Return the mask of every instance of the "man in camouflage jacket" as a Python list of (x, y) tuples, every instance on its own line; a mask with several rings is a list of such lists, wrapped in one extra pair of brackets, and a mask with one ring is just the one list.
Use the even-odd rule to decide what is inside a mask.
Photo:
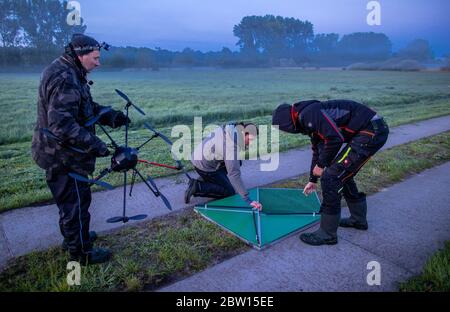
[[(103, 107), (92, 100), (87, 74), (99, 65), (101, 45), (93, 38), (82, 35), (75, 35), (63, 55), (52, 62), (44, 71), (42, 75), (39, 88), (37, 120), (32, 142), (32, 155), (34, 160), (42, 169), (46, 170), (47, 183), (58, 206), (60, 215), (59, 226), (64, 239), (64, 245), (69, 251), (71, 260), (83, 262), (96, 263), (107, 261), (111, 254), (107, 249), (93, 248), (92, 241), (95, 237), (95, 232), (89, 232), (90, 215), (88, 210), (91, 202), (91, 196), (90, 185), (72, 178), (67, 174), (74, 173), (85, 176), (92, 174), (95, 168), (96, 157), (104, 157), (110, 155), (106, 144), (95, 135), (95, 126), (83, 126), (87, 121), (98, 114)], [(122, 112), (111, 110), (100, 118), (99, 123), (115, 128), (122, 126), (129, 120)], [(47, 129), (60, 139), (60, 143), (45, 135), (42, 129)], [(88, 153), (80, 153), (66, 147), (71, 145)]]

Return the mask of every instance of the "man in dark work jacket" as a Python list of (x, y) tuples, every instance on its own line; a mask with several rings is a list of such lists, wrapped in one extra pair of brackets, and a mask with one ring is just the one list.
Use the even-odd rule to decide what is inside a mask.
[[(323, 197), (323, 201), (321, 205), (321, 221), (319, 230), (315, 232), (302, 234), (299, 238), (304, 242), (311, 245), (332, 245), (337, 243), (337, 227), (351, 227), (361, 230), (368, 230), (366, 197), (364, 193), (359, 192), (355, 182), (354, 177), (367, 161), (386, 143), (389, 132), (387, 124), (376, 112), (364, 105), (351, 100), (338, 100), (322, 101), (310, 100), (296, 103), (292, 105), (282, 103), (273, 113), (272, 125), (278, 125), (280, 130), (290, 133), (299, 133), (308, 135), (311, 139), (313, 154), (309, 182), (304, 189), (304, 193), (307, 195), (316, 190), (318, 180), (320, 177)], [(350, 218), (340, 220), (342, 194), (347, 202), (351, 214)], [(344, 143), (348, 144), (339, 152)]]

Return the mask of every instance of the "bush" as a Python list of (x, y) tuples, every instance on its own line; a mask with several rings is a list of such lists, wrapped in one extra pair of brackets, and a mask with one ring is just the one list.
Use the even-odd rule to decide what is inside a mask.
[(407, 71), (419, 71), (425, 69), (417, 60), (391, 58), (383, 62), (369, 63), (355, 63), (347, 67), (348, 70), (374, 70)]

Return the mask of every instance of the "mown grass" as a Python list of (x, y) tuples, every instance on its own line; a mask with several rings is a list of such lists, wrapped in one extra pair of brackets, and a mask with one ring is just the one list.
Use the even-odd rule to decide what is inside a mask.
[[(82, 269), (81, 286), (69, 287), (66, 283), (66, 264), (69, 257), (58, 248), (53, 248), (43, 252), (36, 252), (13, 260), (0, 275), (0, 291), (129, 291), (152, 290), (204, 269), (225, 259), (243, 252), (249, 248), (243, 243), (214, 225), (202, 219), (191, 210), (183, 210), (139, 225), (118, 230), (106, 236), (100, 237), (98, 245), (112, 249), (114, 257), (110, 263)], [(362, 170), (356, 178), (361, 191), (372, 194), (411, 175), (450, 160), (450, 131), (442, 134), (427, 138), (378, 153)], [(307, 174), (279, 183), (271, 187), (290, 187), (303, 188), (308, 178)]]
[[(333, 71), (315, 71), (295, 69), (235, 69), (231, 70), (164, 70), (157, 72), (97, 72), (90, 77), (96, 82), (92, 88), (94, 99), (104, 105), (111, 105), (119, 110), (126, 103), (113, 92), (116, 87), (128, 94), (132, 100), (147, 112), (147, 116), (133, 115), (134, 127), (140, 127), (145, 120), (159, 126), (169, 126), (181, 123), (191, 124), (194, 116), (202, 116), (206, 122), (222, 120), (250, 119), (269, 115), (276, 106), (283, 102), (291, 103), (298, 100), (314, 98), (318, 99), (349, 98), (363, 102), (385, 113), (394, 110), (401, 113), (405, 107), (429, 105), (437, 101), (450, 100), (450, 91), (448, 87), (450, 80), (450, 73), (436, 72), (419, 72)], [(39, 74), (0, 74), (0, 106), (2, 113), (0, 127), (0, 145), (30, 140), (36, 115), (36, 103)]]
[[(116, 87), (127, 93), (133, 101), (147, 112), (147, 116), (142, 117), (132, 111), (132, 145), (142, 142), (149, 136), (149, 132), (141, 127), (144, 120), (156, 124), (161, 131), (170, 137), (172, 125), (183, 123), (192, 128), (193, 116), (203, 116), (204, 127), (209, 122), (219, 123), (243, 119), (260, 124), (271, 124), (271, 111), (280, 103), (313, 98), (321, 99), (348, 98), (363, 102), (375, 108), (385, 117), (391, 127), (419, 120), (450, 114), (450, 73), (431, 72), (404, 73), (400, 72), (322, 71), (291, 69), (235, 69), (231, 70), (162, 70), (158, 72), (95, 72), (92, 78), (96, 82), (92, 89), (94, 99), (101, 104), (120, 109), (124, 103), (113, 91)], [(33, 204), (51, 201), (52, 197), (45, 183), (44, 172), (35, 165), (31, 158), (31, 136), (36, 117), (36, 99), (39, 74), (0, 74), (0, 169), (3, 178), (0, 182), (0, 212)], [(172, 162), (167, 147), (160, 141), (156, 140), (142, 150), (141, 158), (167, 163)], [(280, 147), (281, 151), (307, 144), (306, 138), (281, 134)], [(171, 170), (156, 168), (141, 168), (144, 172), (155, 177), (173, 174)], [(106, 181), (116, 186), (121, 184), (119, 175), (112, 174)], [(97, 168), (101, 169), (108, 166), (109, 159), (99, 159)], [(113, 131), (113, 137), (123, 142), (123, 131)], [(100, 135), (106, 142), (106, 136)]]
[(435, 253), (426, 263), (421, 274), (412, 278), (407, 281), (400, 284), (400, 292), (450, 292), (450, 241), (447, 241), (444, 247)]

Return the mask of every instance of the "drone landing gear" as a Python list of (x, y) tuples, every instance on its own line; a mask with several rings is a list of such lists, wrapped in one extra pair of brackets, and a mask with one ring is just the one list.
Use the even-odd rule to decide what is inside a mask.
[[(114, 217), (107, 219), (106, 223), (120, 223), (118, 222), (126, 223), (131, 220), (134, 221), (142, 220), (148, 217), (146, 216), (148, 215), (143, 214), (132, 216), (130, 217), (126, 216), (126, 197), (127, 177), (127, 172), (124, 172), (124, 185), (123, 189), (124, 189), (123, 210), (123, 214), (122, 216)], [(130, 191), (130, 195), (131, 197), (131, 193)]]

